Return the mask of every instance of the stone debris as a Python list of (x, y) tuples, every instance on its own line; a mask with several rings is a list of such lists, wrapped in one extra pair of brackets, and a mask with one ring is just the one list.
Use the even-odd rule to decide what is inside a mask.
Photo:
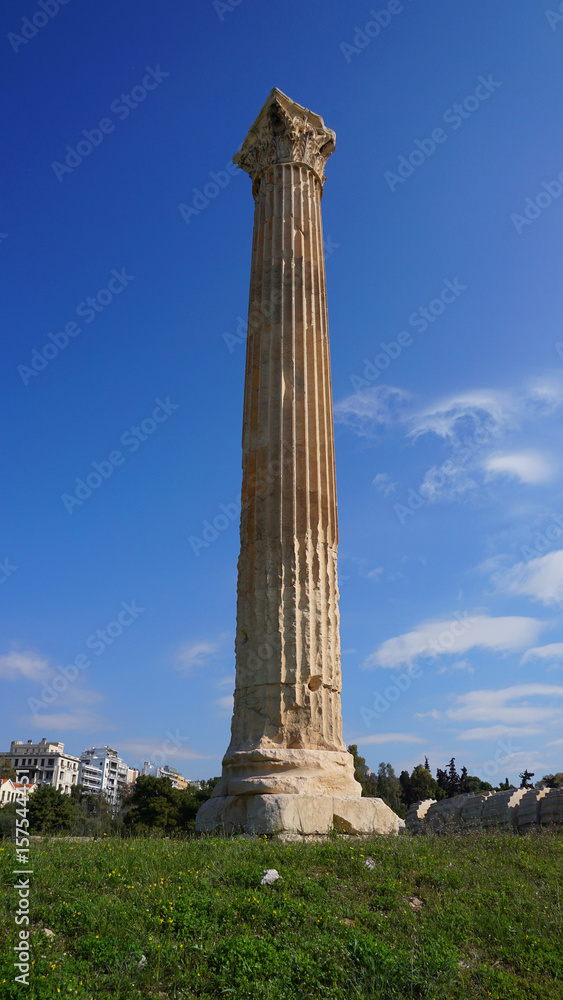
[(518, 804), (517, 819), (518, 831), (524, 833), (532, 827), (538, 825), (540, 821), (540, 807), (541, 801), (548, 791), (548, 788), (538, 790), (534, 789), (527, 790)]
[(475, 795), (462, 806), (461, 817), (464, 827), (477, 827), (481, 826), (484, 805), (486, 800), (492, 793), (490, 792), (483, 792)]
[(147, 959), (145, 955), (143, 954), (137, 965), (139, 969), (143, 968), (147, 963)]
[(435, 833), (476, 829), (503, 829), (508, 831), (524, 833), (537, 825), (563, 824), (563, 789), (526, 789), (521, 788), (498, 792), (471, 793), (437, 801), (429, 800), (414, 803), (408, 808), (406, 816), (406, 828), (412, 834)]
[(376, 865), (375, 861), (374, 860), (371, 856), (369, 856), (365, 859), (364, 863), (367, 868), (371, 870), (375, 869)]
[(54, 938), (56, 933), (52, 930), (47, 928), (42, 928), (43, 932), (46, 936), (50, 938)]
[(269, 869), (263, 871), (262, 876), (260, 883), (263, 886), (272, 884), (280, 878), (279, 872), (275, 869)]
[(422, 833), (424, 830), (424, 818), (429, 808), (436, 800), (428, 799), (412, 803), (408, 808), (405, 821), (407, 829), (414, 833)]
[(408, 897), (408, 902), (410, 907), (414, 912), (418, 912), (422, 907), (424, 905), (422, 900), (415, 896), (411, 897)]
[(428, 832), (443, 832), (448, 829), (452, 829), (460, 826), (461, 822), (461, 812), (464, 805), (473, 793), (453, 797), (435, 802), (429, 807), (425, 817), (425, 827)]
[(497, 827), (509, 830), (517, 830), (517, 807), (526, 790), (521, 788), (519, 789), (499, 792), (489, 798), (483, 807), (482, 824), (484, 828)]
[(540, 803), (540, 822), (542, 826), (553, 823), (559, 824), (563, 823), (563, 789), (548, 789), (547, 793)]

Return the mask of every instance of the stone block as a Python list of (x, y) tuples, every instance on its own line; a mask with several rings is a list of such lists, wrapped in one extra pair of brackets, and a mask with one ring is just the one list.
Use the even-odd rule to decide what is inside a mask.
[(538, 825), (540, 821), (540, 807), (541, 801), (548, 790), (544, 788), (539, 790), (533, 789), (526, 790), (518, 804), (517, 817), (517, 822), (518, 830), (521, 834), (527, 832), (530, 828)]
[(414, 802), (408, 807), (405, 819), (406, 828), (413, 834), (419, 834), (424, 832), (425, 824), (424, 819), (430, 807), (436, 800), (430, 799)]
[(484, 829), (495, 827), (507, 830), (517, 831), (518, 805), (527, 789), (519, 789), (499, 792), (489, 797), (484, 804), (482, 816), (482, 824)]
[(438, 801), (429, 807), (425, 817), (425, 828), (427, 832), (432, 832), (437, 833), (459, 828), (461, 824), (461, 811), (463, 806), (470, 798), (474, 797), (473, 793), (469, 793)]
[(258, 835), (275, 835), (286, 838), (312, 837), (327, 836), (333, 829), (340, 833), (363, 836), (379, 834), (397, 834), (403, 822), (380, 798), (355, 798), (285, 794), (277, 795), (257, 795), (226, 796), (211, 798), (200, 808), (196, 820), (196, 830), (200, 832), (232, 834), (243, 830), (248, 833)]
[(545, 796), (541, 799), (540, 806), (540, 822), (542, 826), (550, 824), (563, 824), (563, 789), (547, 789)]
[(482, 822), (482, 815), (485, 802), (488, 797), (494, 793), (488, 792), (484, 792), (473, 795), (475, 796), (464, 803), (461, 809), (461, 823), (464, 828), (481, 828)]

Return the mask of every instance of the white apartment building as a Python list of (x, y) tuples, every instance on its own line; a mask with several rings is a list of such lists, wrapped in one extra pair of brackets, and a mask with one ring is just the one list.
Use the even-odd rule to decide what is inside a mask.
[(30, 783), (25, 784), (9, 779), (0, 779), (0, 807), (14, 801), (21, 796), (24, 787), (29, 796), (38, 786)]
[(160, 765), (149, 762), (144, 762), (142, 774), (160, 778), (169, 778), (174, 788), (185, 789), (191, 782), (169, 765)]
[(17, 740), (11, 742), (10, 752), (0, 752), (0, 758), (7, 758), (16, 770), (25, 771), (30, 782), (39, 785), (47, 785), (58, 789), (69, 795), (72, 786), (78, 784), (79, 759), (64, 752), (64, 743), (48, 741), (43, 737), (39, 743), (33, 743), (32, 739), (25, 742)]
[(97, 793), (103, 792), (112, 805), (117, 806), (119, 795), (135, 778), (129, 775), (139, 775), (120, 758), (116, 750), (106, 746), (95, 746), (84, 751), (81, 755), (79, 765), (79, 782), (86, 790)]

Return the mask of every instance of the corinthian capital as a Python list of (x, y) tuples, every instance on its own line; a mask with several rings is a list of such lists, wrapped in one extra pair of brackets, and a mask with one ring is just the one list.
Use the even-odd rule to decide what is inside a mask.
[(322, 117), (295, 103), (278, 89), (274, 88), (257, 117), (239, 151), (233, 157), (233, 161), (250, 175), (256, 188), (256, 183), (265, 169), (274, 164), (294, 163), (308, 166), (314, 171), (322, 185), (325, 178), (324, 169), (326, 161), (335, 149), (335, 133), (324, 125)]

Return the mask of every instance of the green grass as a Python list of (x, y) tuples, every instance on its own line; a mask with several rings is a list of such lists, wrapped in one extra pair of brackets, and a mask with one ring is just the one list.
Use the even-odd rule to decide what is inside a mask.
[[(522, 1000), (563, 1000), (563, 837), (543, 831), (523, 837), (499, 833), (420, 837), (379, 838), (370, 842), (335, 840), (323, 843), (284, 845), (266, 840), (116, 840), (74, 844), (53, 840), (40, 843), (31, 850), (34, 871), (31, 900), (33, 974), (28, 988), (15, 986), (12, 951), (15, 941), (14, 848), (6, 840), (0, 854), (1, 916), (0, 996), (6, 999), (129, 1000), (133, 998), (234, 998), (240, 1000), (415, 998)], [(276, 868), (282, 877), (271, 887), (258, 887), (263, 868)], [(408, 898), (417, 896), (424, 904), (415, 913)], [(364, 866), (367, 854), (376, 861), (374, 871)], [(56, 937), (48, 939), (42, 928), (54, 930)]]

